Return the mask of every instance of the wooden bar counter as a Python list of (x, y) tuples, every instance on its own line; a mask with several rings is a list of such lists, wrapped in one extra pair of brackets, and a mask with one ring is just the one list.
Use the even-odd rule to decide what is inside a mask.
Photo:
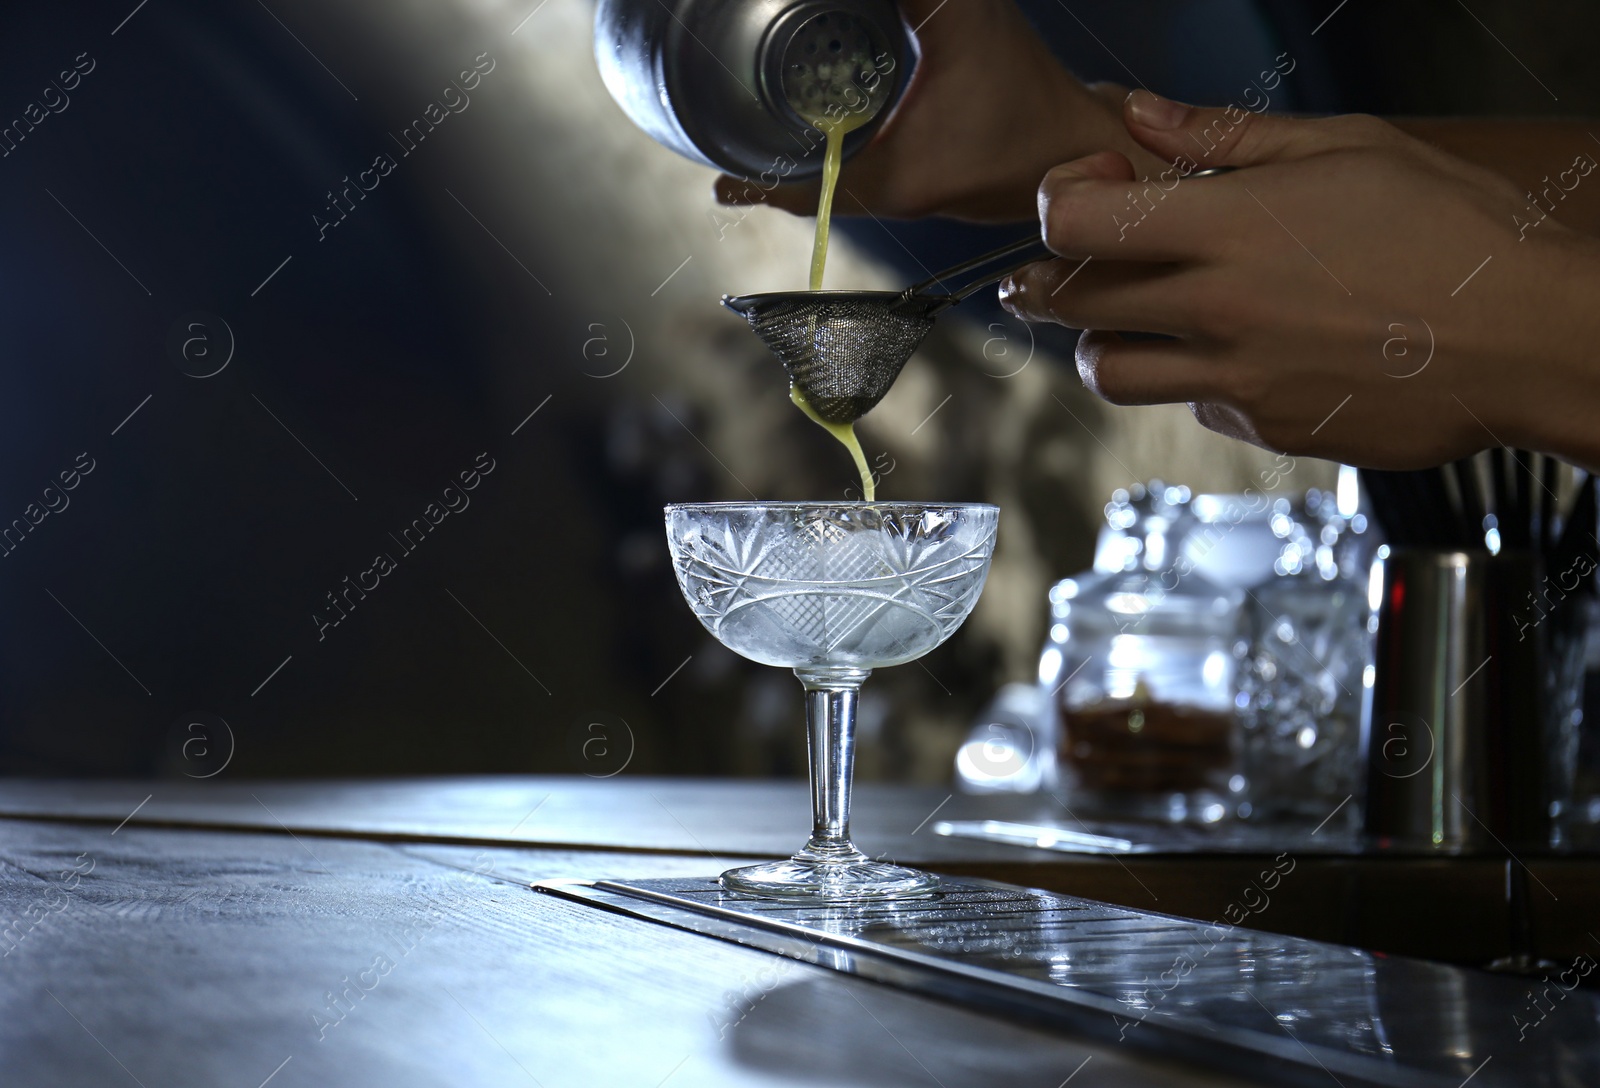
[[(12, 781), (0, 786), (0, 987), (7, 1015), (0, 1022), (7, 1085), (525, 1085), (1040, 1085), (1200, 1085), (1242, 1082), (1118, 1046), (1048, 1031), (737, 945), (600, 911), (530, 890), (536, 880), (709, 876), (746, 858), (785, 855), (798, 845), (808, 822), (805, 784), (652, 779), (481, 778), (395, 781), (259, 783)], [(1256, 862), (1253, 857), (1089, 857), (936, 836), (933, 821), (996, 810), (996, 801), (952, 796), (944, 789), (863, 785), (854, 824), (863, 849), (938, 870), (1044, 887), (1166, 913), (1210, 917), (1222, 909), (1221, 892)], [(1316, 904), (1334, 876), (1292, 884), (1255, 925), (1317, 928)], [(1559, 885), (1561, 867), (1538, 870)], [(1196, 886), (1197, 865), (1214, 876)]]

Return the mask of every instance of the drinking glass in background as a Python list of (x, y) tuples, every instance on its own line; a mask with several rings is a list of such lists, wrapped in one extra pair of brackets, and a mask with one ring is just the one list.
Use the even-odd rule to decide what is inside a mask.
[[(1361, 784), (1360, 745), (1365, 692), (1371, 683), (1372, 644), (1377, 621), (1369, 600), (1369, 542), (1366, 519), (1348, 501), (1342, 509), (1335, 492), (1312, 489), (1298, 506), (1284, 497), (1272, 501), (1270, 526), (1282, 544), (1270, 577), (1247, 593), (1249, 648), (1239, 673), (1237, 704), (1240, 713), (1243, 772), (1250, 785), (1249, 814), (1258, 817), (1298, 817), (1318, 822), (1358, 792)], [(1355, 820), (1360, 806), (1345, 806), (1346, 820)]]
[(1567, 823), (1570, 841), (1578, 848), (1600, 851), (1600, 599), (1591, 598), (1579, 603), (1583, 614), (1574, 648), (1581, 646), (1581, 659), (1575, 663), (1581, 675), (1576, 682), (1580, 692), (1567, 720), (1576, 739), (1574, 758), (1573, 791), (1571, 818)]

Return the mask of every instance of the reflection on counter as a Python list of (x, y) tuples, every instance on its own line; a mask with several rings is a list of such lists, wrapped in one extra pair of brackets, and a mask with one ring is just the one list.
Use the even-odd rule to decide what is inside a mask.
[[(1249, 930), (1249, 891), (1209, 922), (1187, 921), (1063, 895), (977, 881), (949, 880), (938, 899), (856, 907), (802, 907), (723, 894), (709, 880), (672, 879), (546, 887), (542, 890), (989, 1011), (1004, 1018), (1043, 1021), (1095, 1038), (1196, 1061), (1257, 1083), (1460, 1087), (1467, 1079), (1481, 1085), (1571, 1086), (1600, 1083), (1600, 999), (1576, 986), (1595, 961), (1586, 955), (1570, 967), (1533, 1012), (1527, 1005), (1527, 981)], [(1264, 864), (1263, 882), (1276, 889), (1296, 880), (1296, 858), (1285, 855)]]

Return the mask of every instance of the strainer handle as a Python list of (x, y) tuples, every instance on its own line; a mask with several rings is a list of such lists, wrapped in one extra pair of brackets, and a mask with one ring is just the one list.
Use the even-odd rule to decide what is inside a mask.
[[(1011, 258), (1010, 262), (997, 271), (986, 273), (949, 294), (949, 306), (961, 301), (980, 288), (993, 283), (1033, 263), (1057, 256), (1042, 241), (1042, 227), (1039, 232), (942, 271), (929, 279), (907, 289), (904, 293), (907, 297), (925, 293), (933, 288), (943, 286), (944, 281), (957, 278), (998, 261)], [(1226, 165), (1196, 170), (1185, 176), (1192, 179), (1213, 176), (1230, 172), (1235, 168)]]
[(984, 274), (949, 294), (952, 303), (961, 301), (977, 290), (1037, 261), (1054, 256), (1044, 243), (1040, 234), (1036, 232), (1024, 238), (942, 271), (934, 276), (907, 289), (904, 294), (908, 296), (924, 294), (933, 289), (943, 287), (946, 280), (953, 280), (998, 261), (1008, 261), (1000, 270)]

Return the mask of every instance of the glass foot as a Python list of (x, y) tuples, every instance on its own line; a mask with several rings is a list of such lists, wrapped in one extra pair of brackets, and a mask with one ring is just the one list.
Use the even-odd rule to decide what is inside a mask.
[(788, 859), (729, 870), (720, 876), (720, 885), (728, 891), (770, 898), (834, 903), (869, 902), (929, 897), (941, 887), (937, 876), (914, 869), (876, 861), (858, 853), (843, 857), (809, 857), (803, 853)]

